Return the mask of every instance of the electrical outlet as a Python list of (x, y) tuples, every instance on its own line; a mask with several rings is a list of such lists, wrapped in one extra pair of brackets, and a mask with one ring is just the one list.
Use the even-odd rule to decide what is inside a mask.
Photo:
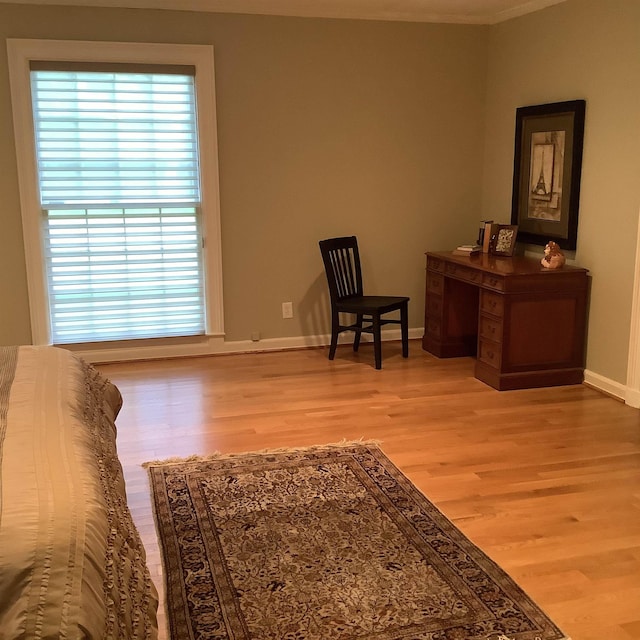
[(292, 302), (283, 302), (282, 305), (282, 317), (286, 319), (293, 318), (293, 306)]
[(251, 340), (255, 342), (260, 341), (261, 337), (260, 333), (259, 331), (255, 331), (251, 333)]

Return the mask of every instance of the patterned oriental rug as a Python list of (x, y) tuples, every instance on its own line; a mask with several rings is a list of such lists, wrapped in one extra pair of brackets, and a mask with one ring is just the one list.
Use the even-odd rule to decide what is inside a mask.
[(375, 445), (358, 443), (293, 450), (219, 456), (168, 463), (148, 463), (156, 517), (164, 563), (168, 620), (171, 640), (568, 640), (536, 605), (495, 563), (476, 547), (424, 497)]

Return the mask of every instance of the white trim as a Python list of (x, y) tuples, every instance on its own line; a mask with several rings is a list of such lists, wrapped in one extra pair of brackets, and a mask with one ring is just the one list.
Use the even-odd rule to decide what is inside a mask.
[(623, 401), (625, 401), (628, 391), (625, 385), (615, 381), (589, 370), (585, 370), (584, 375), (584, 383), (608, 395)]
[(627, 388), (624, 400), (627, 405), (631, 407), (636, 409), (640, 408), (640, 391), (635, 389), (631, 389)]
[(31, 326), (32, 342), (37, 345), (50, 343), (50, 324), (48, 312), (48, 299), (44, 261), (43, 238), (39, 219), (41, 214), (36, 187), (38, 181), (35, 154), (35, 145), (31, 91), (29, 79), (29, 58), (18, 43), (22, 41), (7, 39), (10, 88), (12, 104), (22, 222)]
[(303, 17), (441, 23), (474, 24), (494, 24), (560, 3), (566, 0), (532, 0), (512, 3), (513, 7), (496, 11), (499, 2), (485, 8), (482, 4), (472, 2), (460, 3), (460, 9), (448, 14), (442, 8), (443, 2), (384, 0), (323, 0), (314, 2), (295, 0), (194, 0), (0, 0), (4, 2), (23, 4), (118, 7), (208, 12), (215, 12)]
[(201, 181), (203, 237), (204, 241), (203, 257), (206, 298), (207, 335), (224, 333), (222, 256), (222, 244), (220, 214), (218, 152), (214, 60), (212, 47), (205, 47), (210, 50), (210, 54), (205, 56), (196, 67), (196, 102), (200, 148), (199, 152)]
[(203, 255), (207, 309), (207, 333), (211, 335), (222, 334), (224, 330), (219, 190), (216, 112), (213, 47), (209, 45), (193, 45), (17, 39), (7, 39), (7, 47), (13, 112), (20, 197), (33, 345), (50, 344), (50, 327), (40, 219), (41, 213), (37, 191), (37, 180), (29, 66), (31, 60), (100, 62), (132, 62), (152, 64), (172, 64), (193, 65), (196, 69), (195, 81), (199, 132), (200, 167), (202, 179), (202, 232), (206, 241)]
[[(163, 359), (183, 357), (239, 353), (265, 352), (326, 346), (330, 343), (330, 335), (301, 336), (265, 339), (257, 341), (246, 340), (238, 341), (225, 341), (223, 336), (208, 336), (188, 342), (188, 340), (163, 345), (131, 346), (85, 350), (74, 350), (75, 353), (92, 363), (103, 363), (140, 360)], [(400, 330), (385, 330), (382, 334), (383, 341), (400, 340)], [(421, 339), (424, 333), (423, 328), (409, 329), (409, 339)], [(352, 335), (342, 335), (339, 343), (347, 343), (353, 340)], [(362, 342), (371, 341), (370, 335), (362, 335)]]
[[(187, 342), (178, 340), (171, 344), (152, 346), (130, 346), (85, 350), (73, 350), (76, 354), (93, 363), (106, 363), (141, 360), (168, 359), (173, 358), (230, 354), (257, 353), (329, 346), (330, 334), (318, 335), (275, 338), (253, 341), (249, 340), (225, 341), (223, 336), (207, 336)], [(584, 375), (584, 384), (615, 398), (628, 401), (629, 391), (625, 386), (586, 369)], [(401, 338), (399, 329), (383, 330), (382, 341), (397, 341)], [(421, 340), (425, 331), (422, 327), (409, 329), (409, 340)], [(341, 334), (339, 344), (349, 344), (353, 339), (352, 334)], [(371, 335), (362, 335), (362, 342), (371, 342)]]
[(638, 225), (637, 236), (636, 251), (632, 300), (631, 321), (628, 356), (627, 379), (627, 393), (625, 397), (626, 403), (635, 408), (640, 408), (640, 221)]
[(488, 22), (491, 24), (496, 24), (537, 11), (563, 2), (566, 0), (531, 0), (506, 9), (505, 9), (494, 14)]

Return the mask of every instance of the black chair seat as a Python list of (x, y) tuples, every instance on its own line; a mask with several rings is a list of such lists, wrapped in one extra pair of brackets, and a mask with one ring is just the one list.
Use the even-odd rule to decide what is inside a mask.
[[(353, 347), (354, 351), (358, 351), (362, 332), (373, 334), (375, 362), (376, 370), (382, 367), (381, 344), (381, 326), (388, 324), (401, 324), (402, 356), (408, 358), (408, 297), (390, 296), (371, 296), (363, 295), (362, 277), (357, 240), (355, 236), (326, 239), (319, 242), (330, 292), (332, 325), (329, 359), (334, 360), (339, 334), (345, 331), (354, 331), (355, 335)], [(344, 325), (340, 324), (340, 313), (354, 314), (356, 318), (354, 324)], [(395, 311), (400, 311), (400, 319), (381, 317)]]
[(392, 311), (400, 309), (402, 305), (407, 303), (411, 299), (407, 297), (387, 296), (358, 296), (360, 297), (347, 298), (342, 300), (338, 303), (342, 312), (355, 313), (379, 313), (383, 314)]

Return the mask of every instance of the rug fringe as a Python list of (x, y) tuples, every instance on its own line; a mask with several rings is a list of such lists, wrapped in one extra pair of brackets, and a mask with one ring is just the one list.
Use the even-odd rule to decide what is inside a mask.
[[(515, 638), (510, 636), (507, 636), (503, 634), (497, 635), (499, 636), (494, 636), (494, 634), (490, 634), (492, 635), (487, 637), (487, 640), (515, 640)], [(568, 636), (564, 636), (561, 640), (573, 640)], [(540, 636), (536, 636), (534, 640), (541, 640)]]
[(383, 441), (375, 439), (368, 439), (362, 438), (355, 440), (344, 439), (339, 442), (301, 447), (291, 447), (269, 448), (245, 452), (227, 453), (223, 453), (219, 451), (204, 455), (194, 454), (184, 457), (177, 456), (156, 460), (144, 462), (141, 466), (146, 469), (154, 467), (193, 462), (201, 462), (211, 460), (229, 459), (242, 456), (310, 451), (339, 448), (357, 445), (369, 445), (380, 446)]

